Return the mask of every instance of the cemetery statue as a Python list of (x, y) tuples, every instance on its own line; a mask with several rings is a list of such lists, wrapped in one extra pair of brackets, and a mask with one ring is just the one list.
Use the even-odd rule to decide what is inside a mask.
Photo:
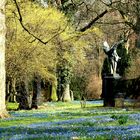
[(105, 53), (108, 57), (111, 67), (111, 74), (113, 74), (113, 76), (117, 76), (118, 75), (119, 77), (119, 74), (116, 73), (117, 66), (118, 60), (122, 59), (118, 56), (117, 51), (117, 47), (125, 41), (123, 40), (122, 40), (120, 41), (116, 43), (115, 43), (111, 48), (108, 44), (106, 40), (103, 44), (103, 49)]

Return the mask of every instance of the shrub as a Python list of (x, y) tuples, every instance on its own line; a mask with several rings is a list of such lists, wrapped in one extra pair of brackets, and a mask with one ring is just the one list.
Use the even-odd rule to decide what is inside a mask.
[(89, 80), (87, 87), (86, 86), (87, 92), (87, 98), (90, 99), (98, 99), (102, 96), (101, 95), (102, 90), (101, 92), (102, 88), (102, 82), (101, 78), (96, 75), (92, 75)]
[(128, 116), (120, 115), (121, 116), (113, 115), (112, 114), (111, 118), (117, 120), (120, 125), (126, 124), (128, 119)]

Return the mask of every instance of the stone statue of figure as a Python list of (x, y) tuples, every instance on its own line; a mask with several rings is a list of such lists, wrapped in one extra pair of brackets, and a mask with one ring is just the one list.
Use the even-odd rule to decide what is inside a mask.
[(120, 41), (116, 43), (115, 43), (111, 48), (108, 44), (106, 40), (103, 44), (103, 49), (105, 53), (108, 57), (109, 61), (111, 65), (111, 74), (116, 75), (116, 72), (118, 60), (122, 59), (118, 56), (117, 51), (117, 47), (125, 41), (122, 40)]

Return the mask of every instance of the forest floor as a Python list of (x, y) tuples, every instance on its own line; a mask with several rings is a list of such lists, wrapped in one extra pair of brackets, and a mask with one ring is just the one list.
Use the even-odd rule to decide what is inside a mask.
[(135, 140), (140, 140), (140, 108), (134, 108), (130, 107), (124, 108), (116, 108), (102, 107), (102, 101), (87, 101), (85, 108), (81, 108), (80, 100), (68, 103), (56, 102), (43, 103), (37, 110), (33, 110), (9, 111), (11, 118), (1, 119), (0, 122), (0, 140), (95, 140), (128, 140), (126, 139)]

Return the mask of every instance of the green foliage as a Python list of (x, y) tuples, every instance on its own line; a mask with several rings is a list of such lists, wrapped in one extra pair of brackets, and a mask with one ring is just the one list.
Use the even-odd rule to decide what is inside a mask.
[[(68, 20), (63, 13), (54, 7), (50, 7), (45, 9), (36, 3), (32, 3), (31, 1), (25, 2), (22, 1), (18, 2), (22, 18), (22, 24), (18, 21), (19, 16), (20, 16), (14, 4), (8, 1), (7, 8), (7, 37), (8, 35), (7, 44), (9, 47), (6, 48), (6, 62), (7, 76), (15, 78), (17, 83), (20, 81), (25, 80), (29, 81), (33, 78), (34, 74), (40, 75), (44, 79), (49, 80), (52, 84), (56, 84), (56, 66), (60, 66), (62, 70), (62, 74), (58, 76), (63, 78), (62, 85), (64, 88), (68, 82), (70, 84), (71, 70), (73, 66), (79, 58), (75, 56), (80, 52), (79, 56), (83, 57), (82, 51), (83, 47), (80, 42), (80, 40), (75, 39), (76, 34), (72, 26), (68, 25)], [(56, 93), (56, 89), (53, 88), (52, 92), (52, 96), (53, 100), (57, 100)], [(27, 30), (23, 29), (21, 25), (25, 26)], [(10, 12), (14, 10), (16, 12)], [(45, 41), (47, 43), (41, 43)], [(12, 17), (16, 15), (16, 17)]]
[(118, 50), (118, 54), (121, 58), (120, 62), (119, 60), (118, 63), (118, 73), (123, 76), (126, 75), (126, 72), (128, 68), (129, 68), (131, 64), (131, 60), (130, 53), (127, 53), (127, 51), (123, 45), (121, 45), (119, 46), (117, 52)]
[(56, 91), (57, 93), (56, 85), (52, 85), (52, 92), (51, 97), (52, 101), (57, 101), (57, 95)]
[(131, 62), (130, 60), (130, 66), (127, 70), (126, 72), (126, 76), (130, 79), (137, 79), (140, 75), (140, 71), (139, 67), (140, 63), (140, 49), (136, 48), (132, 48), (129, 52), (130, 54), (130, 58)]
[[(55, 66), (55, 62), (53, 57), (55, 54), (51, 51), (52, 45), (48, 43), (48, 47), (47, 47), (39, 42), (35, 41), (33, 37), (26, 32), (21, 26), (18, 20), (18, 18), (12, 18), (14, 15), (12, 11), (16, 10), (13, 3), (11, 5), (10, 1), (7, 5), (7, 33), (8, 39), (7, 39), (6, 56), (6, 60), (7, 76), (11, 77), (12, 76), (16, 78), (20, 78), (21, 79), (26, 76), (31, 77), (34, 73), (38, 73), (41, 77), (52, 80), (56, 78), (55, 77), (49, 70), (49, 69), (53, 69)], [(55, 33), (54, 30), (56, 30), (56, 33), (59, 27), (59, 23), (61, 23), (57, 21), (63, 18), (63, 14), (52, 8), (46, 10), (42, 8), (35, 4), (31, 4), (29, 1), (27, 5), (27, 3), (19, 3), (23, 20), (23, 24), (35, 35), (43, 39), (45, 38), (48, 39)], [(48, 24), (49, 21), (53, 23), (55, 24)], [(33, 14), (37, 16), (37, 18), (36, 19), (33, 15)], [(45, 37), (46, 33), (44, 32), (47, 32), (47, 37)], [(15, 14), (18, 16), (17, 11)], [(58, 26), (56, 26), (56, 21), (57, 23)], [(47, 26), (45, 28), (45, 25), (49, 25)], [(56, 27), (51, 27), (54, 25)]]
[[(7, 74), (10, 78), (12, 76), (21, 79), (28, 75), (28, 77), (32, 77), (33, 73), (38, 73), (42, 77), (53, 82), (57, 79), (54, 72), (56, 68), (56, 64), (58, 65), (62, 65), (62, 67), (69, 67), (73, 66), (76, 62), (83, 59), (83, 48), (85, 44), (79, 43), (83, 40), (76, 39), (77, 35), (73, 29), (68, 23), (67, 19), (64, 14), (55, 8), (51, 7), (45, 9), (37, 4), (30, 2), (19, 2), (19, 4), (23, 21), (23, 25), (33, 34), (44, 42), (49, 42), (45, 45), (38, 41), (32, 36), (25, 31), (21, 26), (20, 22), (17, 20), (19, 16), (15, 7), (14, 4), (8, 1), (6, 14), (7, 18), (7, 38), (6, 59), (6, 64)], [(69, 75), (69, 70), (65, 70), (62, 75)], [(17, 12), (11, 12), (15, 10)], [(68, 81), (69, 78), (65, 80)], [(63, 63), (65, 60), (65, 64)], [(16, 15), (16, 17), (13, 16)]]
[(73, 91), (74, 99), (77, 100), (81, 100), (82, 96), (86, 94), (85, 93), (86, 81), (84, 76), (82, 77), (81, 77), (77, 75), (73, 75), (72, 79), (71, 80), (70, 86), (72, 91)]
[(128, 117), (126, 116), (122, 116), (124, 117), (119, 117), (118, 121), (120, 125), (126, 124), (127, 122)]
[(128, 120), (128, 116), (121, 115), (117, 116), (119, 115), (112, 115), (111, 118), (117, 120), (120, 125), (122, 125), (126, 124)]
[(68, 17), (72, 19), (74, 15), (74, 14), (76, 11), (78, 7), (75, 3), (72, 3), (72, 2), (68, 0), (64, 0), (63, 2), (62, 0), (62, 8), (61, 8), (63, 12), (64, 10), (64, 12)]
[(64, 65), (57, 68), (58, 72), (57, 75), (58, 73), (58, 78), (62, 78), (60, 79), (61, 81), (61, 83), (64, 88), (66, 85), (66, 84), (70, 83), (70, 79), (72, 74), (71, 69), (67, 64), (64, 64)]
[(6, 106), (7, 110), (16, 110), (17, 109), (19, 104), (17, 103), (8, 102), (7, 104), (6, 102)]

